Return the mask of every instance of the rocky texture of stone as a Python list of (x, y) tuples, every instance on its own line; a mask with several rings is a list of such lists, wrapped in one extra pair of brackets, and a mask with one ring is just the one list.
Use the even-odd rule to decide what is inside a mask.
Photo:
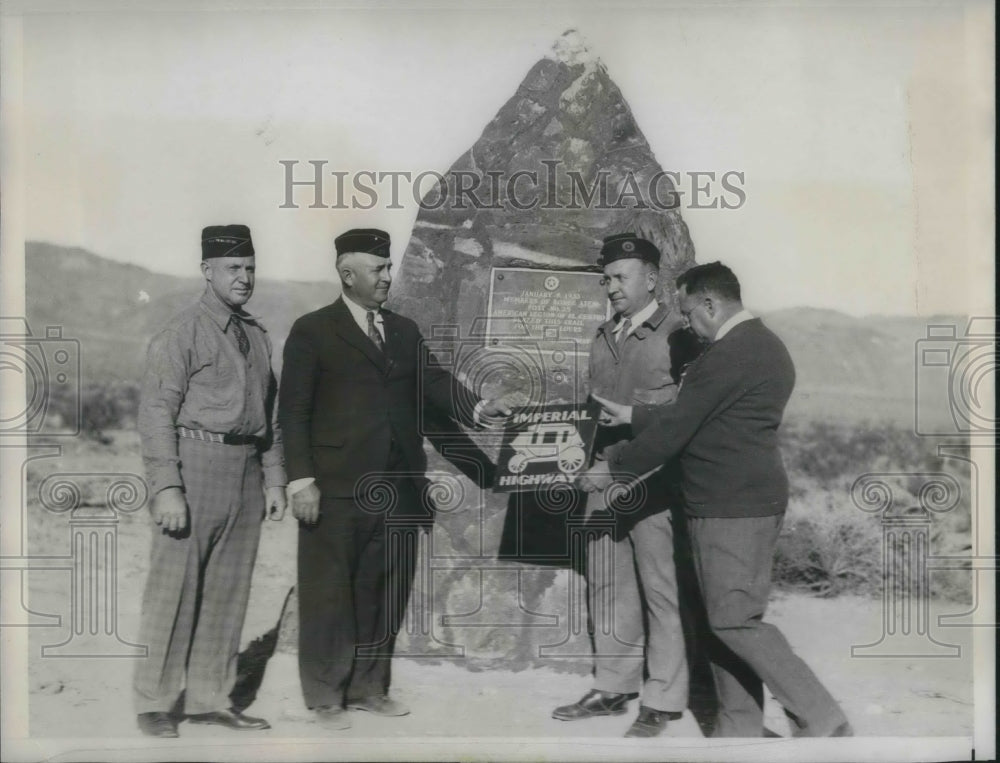
[(694, 263), (694, 248), (678, 208), (670, 208), (675, 188), (658, 162), (617, 85), (575, 31), (570, 30), (555, 42), (551, 54), (537, 62), (473, 145), (458, 158), (439, 183), (425, 195), (404, 256), (390, 306), (416, 319), (425, 331), (442, 324), (467, 328), (486, 314), (491, 267), (516, 267), (595, 271), (602, 238), (628, 230), (651, 238), (661, 251), (661, 300), (674, 308), (673, 279)]
[[(458, 373), (462, 353), (482, 346), (493, 267), (600, 272), (597, 262), (603, 237), (631, 231), (651, 239), (661, 251), (660, 299), (676, 312), (673, 280), (694, 263), (694, 248), (679, 210), (670, 206), (674, 186), (663, 172), (622, 94), (604, 67), (573, 30), (557, 40), (550, 55), (537, 62), (473, 145), (461, 155), (423, 199), (388, 306), (416, 320), (428, 338), (445, 336), (444, 345), (467, 343), (460, 351), (445, 353), (436, 339), (431, 339), (440, 358), (450, 355)], [(457, 643), (466, 658), (509, 664), (530, 664), (560, 643), (552, 663), (566, 669), (588, 670), (590, 650), (579, 588), (567, 584), (575, 573), (529, 562), (496, 570), (496, 557), (511, 543), (510, 532), (533, 532), (510, 520), (517, 516), (544, 515), (543, 509), (516, 509), (518, 501), (532, 503), (530, 493), (515, 499), (491, 493), (490, 462), (496, 459), (496, 437), (453, 433), (450, 445), (481, 464), (478, 480), (460, 476), (466, 499), (458, 510), (438, 511), (427, 573), (416, 581), (410, 607), (415, 613), (423, 604), (434, 613), (431, 632), (401, 633), (399, 652), (451, 656)], [(485, 397), (527, 389), (515, 372), (483, 374), (476, 391)], [(431, 474), (453, 472), (447, 438), (430, 437), (444, 457), (431, 453)], [(532, 402), (563, 400), (568, 396), (558, 383), (547, 386)], [(579, 384), (574, 398), (580, 403), (586, 396), (586, 384)], [(579, 356), (577, 366), (586, 369), (586, 356)], [(555, 545), (566, 545), (566, 538), (554, 537)], [(466, 565), (452, 563), (455, 557), (469, 560)], [(563, 370), (564, 379), (577, 374)]]

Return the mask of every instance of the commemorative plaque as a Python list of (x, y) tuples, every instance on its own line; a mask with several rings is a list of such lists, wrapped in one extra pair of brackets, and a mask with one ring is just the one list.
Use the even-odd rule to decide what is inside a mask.
[(610, 316), (610, 310), (600, 273), (585, 271), (561, 271), (506, 267), (491, 269), (484, 347), (498, 358), (504, 358), (509, 369), (509, 385), (528, 392), (525, 403), (582, 403), (586, 397), (584, 388), (589, 350), (598, 326)]
[(578, 354), (587, 354), (598, 326), (610, 317), (610, 308), (602, 282), (603, 274), (592, 272), (574, 272), (518, 268), (492, 268), (486, 330), (488, 346), (498, 346), (525, 336), (544, 343), (554, 341), (571, 345)]

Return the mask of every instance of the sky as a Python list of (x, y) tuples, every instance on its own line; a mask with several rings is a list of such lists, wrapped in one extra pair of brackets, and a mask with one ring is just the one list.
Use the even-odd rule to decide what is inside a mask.
[[(724, 260), (740, 275), (747, 304), (762, 311), (798, 306), (831, 308), (855, 315), (993, 312), (993, 112), (992, 59), (992, 11), (986, 3), (917, 4), (593, 3), (547, 5), (467, 3), (349, 5), (233, 3), (115, 4), (46, 2), (6, 8), (3, 20), (8, 48), (3, 77), (19, 76), (20, 103), (7, 111), (5, 150), (19, 156), (21, 171), (5, 185), (22, 193), (24, 238), (84, 247), (103, 256), (174, 274), (196, 274), (201, 227), (220, 222), (247, 222), (253, 229), (260, 278), (333, 280), (332, 239), (349, 226), (382, 227), (392, 233), (394, 262), (400, 259), (418, 210), (411, 194), (401, 195), (401, 209), (352, 210), (285, 208), (284, 161), (322, 160), (339, 171), (445, 171), (475, 140), (531, 68), (566, 29), (576, 28), (622, 91), (661, 166), (676, 171), (744, 172), (746, 203), (736, 210), (682, 208), (699, 261)], [(9, 52), (12, 29), (20, 44)]]

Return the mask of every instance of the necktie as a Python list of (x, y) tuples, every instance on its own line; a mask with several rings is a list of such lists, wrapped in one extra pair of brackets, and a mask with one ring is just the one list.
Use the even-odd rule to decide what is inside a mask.
[(245, 358), (248, 354), (250, 349), (250, 342), (240, 319), (233, 317), (232, 320), (234, 332), (237, 342), (240, 351)]
[(375, 324), (375, 311), (367, 311), (367, 326), (368, 336), (381, 352), (383, 349), (384, 345), (382, 337)]
[(623, 319), (620, 330), (618, 335), (618, 339), (617, 343), (619, 347), (623, 344), (629, 332), (631, 324), (631, 319), (627, 317)]

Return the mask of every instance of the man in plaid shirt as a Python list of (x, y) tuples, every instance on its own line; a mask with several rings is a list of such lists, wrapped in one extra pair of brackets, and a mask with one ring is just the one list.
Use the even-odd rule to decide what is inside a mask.
[(148, 645), (148, 656), (137, 664), (133, 687), (139, 729), (148, 736), (177, 737), (178, 716), (173, 711), (184, 690), (186, 720), (238, 730), (269, 729), (268, 722), (232, 710), (229, 695), (235, 682), (238, 649), (263, 516), (280, 521), (285, 511), (285, 474), (281, 437), (273, 415), (277, 385), (270, 365), (271, 341), (259, 320), (243, 309), (254, 289), (255, 257), (249, 229), (245, 225), (209, 226), (202, 233), (202, 270), (207, 286), (199, 302), (175, 316), (150, 344), (143, 383), (138, 421), (144, 463), (153, 496), (150, 510), (155, 523), (150, 568), (142, 606), (141, 643)]

